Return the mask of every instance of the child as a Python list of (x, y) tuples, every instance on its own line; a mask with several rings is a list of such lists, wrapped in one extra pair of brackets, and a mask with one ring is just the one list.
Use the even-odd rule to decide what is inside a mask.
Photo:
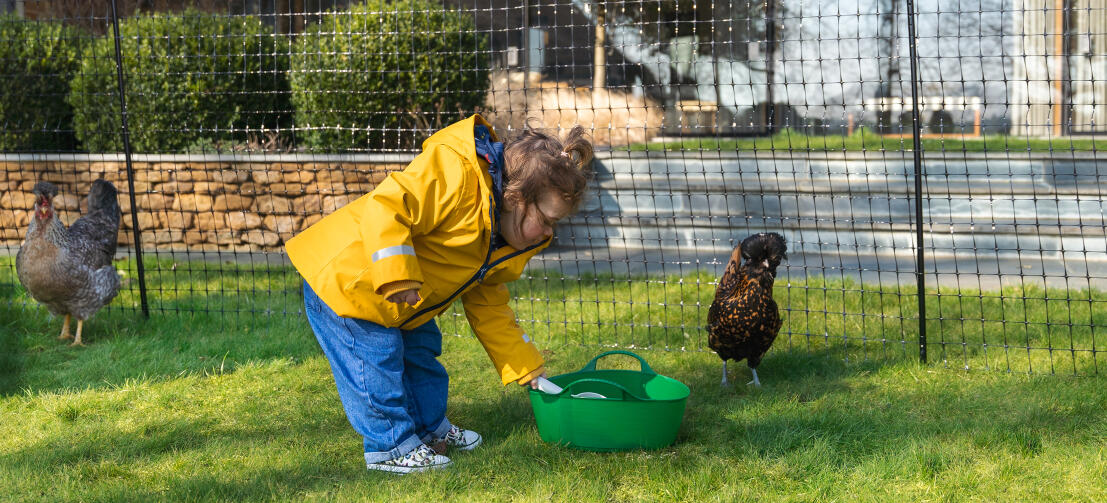
[(365, 460), (369, 469), (405, 473), (448, 466), (451, 461), (442, 454), (447, 446), (469, 451), (481, 443), (481, 435), (451, 424), (445, 417), (449, 377), (437, 358), (441, 352), (441, 333), (433, 319), (460, 297), (470, 325), (500, 374), (502, 382), (534, 386), (533, 378), (544, 374), (544, 361), (508, 306), (510, 296), (505, 284), (518, 278), (528, 260), (550, 244), (554, 225), (575, 210), (585, 189), (593, 151), (580, 126), (574, 127), (564, 141), (528, 129), (505, 148), (482, 116), (475, 115), (439, 131), (423, 143), (423, 150), (404, 171), (390, 175), (375, 190), (329, 215), (287, 242), (286, 252), (303, 278), (307, 318), (329, 361), (346, 414), (353, 428), (364, 437)]

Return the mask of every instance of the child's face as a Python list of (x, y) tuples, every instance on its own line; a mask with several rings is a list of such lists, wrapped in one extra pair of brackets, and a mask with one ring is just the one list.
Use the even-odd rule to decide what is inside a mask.
[(569, 204), (558, 193), (551, 191), (540, 197), (536, 204), (527, 207), (522, 203), (515, 207), (506, 209), (502, 214), (501, 233), (509, 245), (520, 250), (539, 243), (549, 238), (553, 233), (553, 227), (570, 212)]

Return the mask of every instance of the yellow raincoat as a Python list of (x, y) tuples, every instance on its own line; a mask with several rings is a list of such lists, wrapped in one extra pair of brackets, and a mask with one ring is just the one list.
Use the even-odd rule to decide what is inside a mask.
[[(524, 251), (505, 246), (492, 250), (493, 220), (497, 214), (487, 162), (475, 152), (474, 127), (480, 123), (491, 128), (483, 118), (476, 114), (437, 132), (423, 143), (423, 150), (404, 171), (391, 174), (372, 191), (332, 213), (288, 241), (285, 249), (293, 265), (322, 300), (340, 316), (367, 320), (390, 328), (413, 329), (439, 315), (460, 296), (470, 325), (506, 384), (532, 375), (545, 364), (537, 349), (518, 324), (508, 304), (510, 296), (505, 284), (519, 278), (528, 260), (551, 243), (549, 239)], [(421, 301), (414, 306), (388, 302), (381, 287), (399, 281), (419, 281)]]

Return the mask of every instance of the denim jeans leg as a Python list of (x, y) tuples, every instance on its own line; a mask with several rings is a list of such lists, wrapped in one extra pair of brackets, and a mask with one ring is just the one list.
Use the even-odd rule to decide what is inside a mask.
[(445, 416), (447, 405), (449, 376), (437, 357), (441, 355), (442, 345), (442, 335), (435, 321), (431, 320), (423, 325), (411, 330), (403, 331), (404, 357), (404, 368), (403, 381), (408, 400), (408, 410), (416, 425), (416, 433), (425, 441), (445, 435), (450, 430), (450, 425)]
[(416, 448), (422, 441), (415, 433), (415, 425), (407, 409), (407, 399), (403, 382), (404, 370), (402, 333), (397, 329), (390, 329), (368, 321), (338, 317), (304, 282), (305, 307), (309, 322), (330, 364), (338, 392), (348, 419), (355, 430), (363, 436), (366, 463), (375, 463), (399, 457)]

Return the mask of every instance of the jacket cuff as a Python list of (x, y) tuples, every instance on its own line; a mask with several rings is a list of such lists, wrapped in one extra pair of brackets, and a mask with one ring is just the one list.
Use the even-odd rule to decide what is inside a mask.
[(494, 361), (507, 357), (511, 359), (511, 364), (504, 362), (500, 363), (499, 369), (502, 384), (505, 385), (525, 379), (536, 371), (544, 367), (544, 360), (533, 343), (520, 341), (520, 345), (513, 347), (509, 357), (507, 354), (499, 355), (499, 358), (493, 358)]
[(377, 291), (381, 296), (387, 299), (396, 293), (406, 290), (417, 290), (421, 288), (422, 284), (421, 282), (412, 280), (401, 280), (388, 283), (381, 286)]
[(541, 366), (536, 369), (530, 373), (524, 376), (516, 381), (521, 385), (525, 385), (545, 372), (544, 366)]
[(365, 273), (370, 280), (375, 292), (380, 293), (386, 285), (399, 281), (415, 281), (422, 282), (424, 279), (415, 256), (406, 254), (376, 259)]

